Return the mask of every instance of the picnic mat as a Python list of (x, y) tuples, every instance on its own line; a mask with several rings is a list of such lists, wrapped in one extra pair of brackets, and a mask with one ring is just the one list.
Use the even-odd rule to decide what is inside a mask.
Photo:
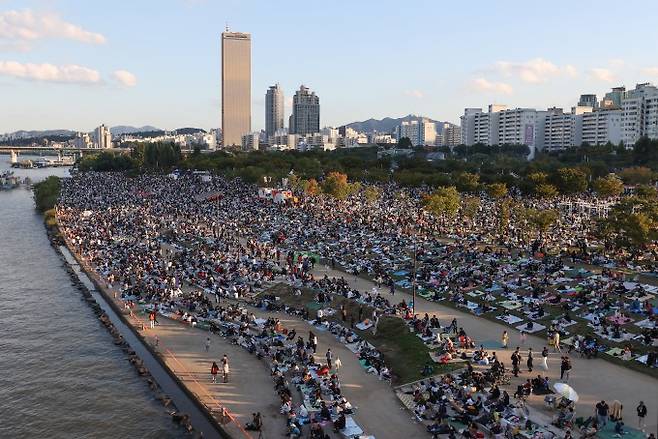
[(501, 342), (490, 340), (485, 340), (480, 343), (479, 344), (488, 349), (498, 349), (503, 347)]
[(321, 309), (323, 305), (319, 303), (313, 301), (307, 303), (306, 306), (308, 308), (311, 310), (317, 310)]
[[(618, 435), (617, 437), (614, 429), (616, 423), (609, 421), (604, 427), (597, 432), (596, 436), (600, 439), (614, 439), (619, 437)], [(622, 437), (625, 439), (644, 439), (646, 436), (641, 431), (631, 427), (625, 421), (624, 430), (624, 434)]]

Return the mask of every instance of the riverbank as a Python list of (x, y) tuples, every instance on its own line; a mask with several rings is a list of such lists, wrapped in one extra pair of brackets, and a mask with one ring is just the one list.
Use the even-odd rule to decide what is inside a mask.
[[(180, 409), (171, 412), (172, 420), (181, 425), (195, 437), (214, 438), (226, 438), (237, 437), (222, 425), (223, 416), (217, 416), (217, 411), (222, 414), (221, 408), (203, 405), (194, 389), (190, 389), (175, 366), (180, 363), (172, 351), (156, 349), (153, 340), (149, 341), (142, 332), (145, 328), (144, 323), (135, 317), (131, 312), (127, 314), (113, 293), (76, 251), (69, 242), (53, 229), (49, 229), (53, 244), (58, 246), (72, 271), (76, 272), (76, 263), (79, 271), (86, 279), (85, 286), (101, 295), (105, 303), (124, 326), (124, 332), (117, 330), (107, 313), (102, 311), (102, 306), (90, 301), (92, 307), (101, 321), (115, 338), (115, 343), (122, 348), (138, 371), (147, 381), (148, 385), (165, 407), (172, 405)], [(137, 355), (137, 351), (141, 351), (141, 355)]]

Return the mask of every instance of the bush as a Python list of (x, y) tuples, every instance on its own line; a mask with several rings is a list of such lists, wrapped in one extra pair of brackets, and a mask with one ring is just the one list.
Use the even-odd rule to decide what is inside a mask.
[(38, 211), (44, 213), (49, 212), (54, 216), (54, 212), (50, 212), (55, 206), (59, 197), (61, 189), (61, 179), (55, 176), (51, 176), (43, 181), (35, 184), (33, 188), (33, 192), (35, 201), (35, 205)]

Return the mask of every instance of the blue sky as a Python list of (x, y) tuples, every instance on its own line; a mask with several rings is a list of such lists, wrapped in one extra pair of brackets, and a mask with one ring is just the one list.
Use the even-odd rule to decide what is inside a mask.
[(102, 122), (111, 125), (152, 125), (169, 129), (184, 126), (219, 127), (220, 109), (220, 35), (227, 22), (233, 30), (252, 33), (252, 63), (253, 129), (264, 127), (264, 93), (270, 84), (281, 82), (288, 99), (302, 82), (321, 96), (321, 125), (336, 125), (372, 117), (400, 116), (412, 113), (457, 123), (464, 107), (483, 107), (492, 102), (540, 108), (574, 105), (580, 93), (603, 93), (613, 86), (658, 81), (658, 58), (655, 46), (658, 41), (658, 1), (560, 1), (546, 2), (473, 0), (469, 2), (360, 0), (305, 1), (237, 0), (142, 0), (106, 2), (83, 0), (48, 0), (34, 1), (0, 0), (0, 132), (28, 129), (68, 128), (87, 131)]

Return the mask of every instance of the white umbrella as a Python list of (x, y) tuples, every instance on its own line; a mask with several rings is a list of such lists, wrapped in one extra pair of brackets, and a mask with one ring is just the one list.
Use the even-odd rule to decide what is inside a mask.
[(578, 401), (579, 397), (576, 391), (572, 387), (567, 384), (563, 383), (555, 383), (553, 386), (558, 395), (562, 396), (562, 397), (574, 402)]

